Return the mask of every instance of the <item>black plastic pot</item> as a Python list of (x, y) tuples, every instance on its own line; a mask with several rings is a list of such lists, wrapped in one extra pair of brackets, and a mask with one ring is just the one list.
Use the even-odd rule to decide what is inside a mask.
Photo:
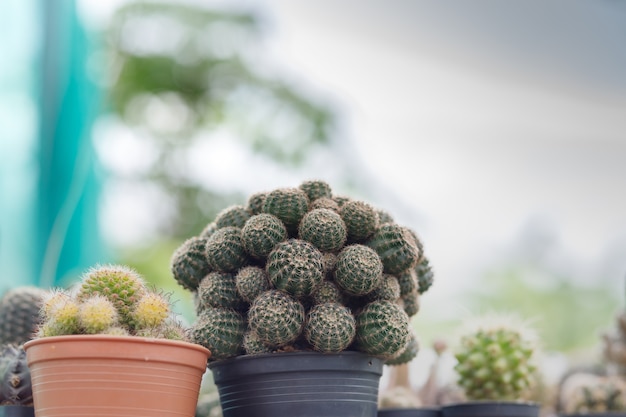
[(626, 417), (626, 413), (622, 411), (617, 411), (613, 412), (592, 413), (578, 414), (558, 414), (559, 417)]
[(535, 403), (523, 402), (474, 401), (474, 402), (459, 403), (447, 405), (442, 407), (442, 417), (538, 417), (540, 409), (539, 405)]
[(239, 356), (231, 359), (210, 363), (208, 368), (212, 371), (214, 382), (218, 388), (223, 417), (231, 417), (376, 417), (377, 413), (378, 388), (383, 366), (383, 360), (357, 352), (343, 352), (332, 354), (325, 354), (313, 352), (290, 352), (281, 353)]
[(35, 415), (33, 406), (2, 406), (0, 409), (0, 416), (9, 417), (34, 417)]
[(441, 417), (441, 410), (438, 408), (434, 408), (420, 407), (418, 408), (394, 408), (382, 409), (378, 411), (378, 417)]

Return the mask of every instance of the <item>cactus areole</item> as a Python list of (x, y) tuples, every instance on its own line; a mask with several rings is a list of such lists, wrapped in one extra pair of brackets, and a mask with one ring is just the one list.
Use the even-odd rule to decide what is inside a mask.
[[(385, 361), (400, 357), (404, 363), (417, 355), (415, 335), (411, 336), (410, 318), (419, 312), (419, 299), (432, 283), (433, 272), (417, 233), (409, 227), (395, 222), (388, 210), (362, 200), (334, 194), (330, 184), (315, 178), (293, 186), (260, 191), (248, 196), (246, 204), (226, 207), (200, 231), (181, 244), (172, 257), (172, 276), (182, 287), (193, 292), (197, 317), (189, 332), (194, 342), (203, 345), (213, 352), (212, 361), (220, 361), (239, 356), (266, 353), (304, 352), (337, 353), (348, 351), (360, 352)], [(198, 256), (202, 249), (205, 256), (204, 261)]]

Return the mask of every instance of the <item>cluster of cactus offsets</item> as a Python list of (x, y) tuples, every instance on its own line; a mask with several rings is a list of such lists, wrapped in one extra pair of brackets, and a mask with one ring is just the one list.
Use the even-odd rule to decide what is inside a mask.
[(39, 313), (43, 300), (45, 294), (45, 290), (32, 286), (23, 286), (14, 288), (6, 291), (0, 300), (0, 317), (2, 318), (0, 322), (0, 345), (11, 344), (22, 344), (31, 339), (35, 333), (40, 321)]
[(23, 346), (16, 346), (8, 344), (1, 347), (0, 356), (0, 405), (32, 406), (33, 402), (33, 398), (30, 371), (27, 364), (26, 355)]
[(129, 268), (121, 265), (105, 265), (86, 271), (75, 291), (56, 290), (48, 291), (40, 310), (41, 323), (36, 336), (42, 337), (75, 334), (108, 334), (153, 337), (185, 340), (185, 335), (180, 324), (172, 319), (169, 301), (166, 295), (150, 290), (141, 275)]
[[(198, 318), (191, 326), (192, 339), (212, 351), (211, 361), (239, 355), (290, 350), (310, 350), (329, 352), (356, 350), (387, 359), (401, 357), (407, 361), (416, 355), (417, 349), (410, 334), (410, 317), (418, 312), (420, 290), (425, 291), (432, 281), (432, 271), (423, 253), (423, 247), (415, 232), (396, 223), (390, 214), (358, 199), (335, 195), (325, 181), (313, 180), (292, 188), (281, 188), (251, 194), (245, 206), (235, 205), (223, 210), (199, 234), (183, 243), (172, 256), (171, 267), (174, 278), (183, 287), (192, 291)], [(422, 286), (420, 276), (427, 276)]]
[(616, 330), (610, 333), (603, 334), (603, 356), (611, 372), (622, 376), (622, 377), (626, 376), (626, 311), (622, 311), (617, 315), (616, 322)]
[(504, 323), (484, 324), (461, 338), (460, 345), (454, 354), (458, 362), (455, 368), (458, 375), (458, 384), (464, 391), (467, 398), (471, 400), (519, 400), (524, 398), (535, 383), (534, 374), (535, 369), (534, 360), (535, 344), (530, 331), (524, 328), (522, 324), (508, 324)]

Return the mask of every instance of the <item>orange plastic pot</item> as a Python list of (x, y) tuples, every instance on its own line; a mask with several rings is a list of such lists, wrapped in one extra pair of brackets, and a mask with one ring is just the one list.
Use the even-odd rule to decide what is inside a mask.
[(69, 335), (42, 338), (26, 342), (25, 347), (31, 378), (36, 417), (77, 416), (108, 417), (128, 416), (139, 417), (171, 416), (194, 417), (202, 378), (205, 371), (210, 353), (206, 348), (195, 344), (179, 341), (126, 336), (90, 335)]

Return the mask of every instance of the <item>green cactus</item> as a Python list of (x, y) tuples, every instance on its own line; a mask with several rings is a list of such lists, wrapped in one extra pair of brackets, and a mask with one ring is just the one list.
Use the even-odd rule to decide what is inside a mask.
[(79, 326), (88, 334), (96, 334), (101, 333), (110, 328), (119, 325), (117, 310), (112, 302), (107, 298), (101, 295), (95, 295), (82, 301), (79, 306), (78, 315)]
[(336, 201), (335, 202), (332, 198), (322, 197), (312, 201), (309, 206), (309, 211), (322, 208), (331, 210), (335, 212), (339, 213), (340, 208)]
[(455, 356), (458, 362), (455, 368), (458, 375), (458, 383), (470, 400), (495, 400), (502, 401), (522, 399), (533, 385), (535, 367), (533, 363), (535, 347), (529, 330), (525, 329), (522, 323), (507, 322), (509, 320), (497, 320), (490, 324), (490, 320), (480, 324), (476, 328), (462, 337), (458, 348), (455, 352)]
[(325, 277), (331, 279), (334, 275), (335, 267), (337, 258), (336, 254), (329, 252), (322, 252), (322, 259), (324, 274)]
[(39, 313), (43, 300), (45, 294), (45, 290), (32, 286), (24, 286), (11, 289), (5, 292), (0, 301), (0, 317), (2, 318), (0, 322), (0, 345), (11, 344), (22, 344), (31, 339), (35, 333), (40, 322), (40, 317)]
[(314, 289), (324, 278), (323, 269), (322, 256), (321, 252), (310, 243), (299, 239), (291, 239), (284, 242), (279, 243), (269, 255), (267, 260), (266, 267), (269, 279), (273, 286), (278, 289), (283, 290), (296, 297), (302, 297), (310, 294)]
[(180, 246), (177, 249), (172, 256), (170, 263), (170, 268), (173, 276), (177, 283), (187, 290), (195, 291), (203, 277), (210, 272), (210, 267), (207, 261), (205, 251), (206, 240), (201, 237), (193, 237), (188, 239)]
[(299, 238), (309, 242), (322, 251), (336, 251), (343, 247), (347, 238), (347, 233), (346, 226), (340, 215), (333, 211), (328, 209), (315, 209), (305, 214), (300, 223), (299, 228)]
[(76, 334), (80, 332), (80, 320), (79, 318), (80, 304), (70, 296), (67, 292), (54, 290), (45, 299), (42, 308), (42, 321), (37, 333), (37, 337), (55, 336), (69, 334)]
[(237, 292), (242, 299), (250, 304), (260, 294), (272, 288), (271, 287), (268, 276), (265, 270), (262, 268), (254, 266), (248, 266), (239, 270), (235, 278), (235, 285)]
[(417, 355), (419, 351), (419, 342), (416, 334), (411, 328), (409, 336), (409, 339), (405, 348), (396, 355), (386, 360), (385, 363), (386, 365), (395, 366), (405, 364), (409, 362), (414, 359)]
[(395, 222), (392, 216), (386, 211), (381, 209), (377, 209), (379, 210), (376, 210), (378, 217), (379, 221), (379, 225), (381, 225), (387, 223), (393, 223)]
[(394, 301), (400, 298), (400, 286), (398, 280), (395, 276), (387, 274), (382, 274), (380, 285), (374, 289), (374, 290), (367, 294), (369, 301), (382, 300)]
[(334, 302), (332, 303), (345, 304), (346, 301), (344, 294), (335, 282), (328, 280), (324, 280), (316, 287), (311, 295), (313, 305)]
[(263, 213), (263, 208), (267, 194), (267, 192), (258, 192), (251, 195), (248, 199), (246, 207), (247, 210), (250, 214), (252, 216)]
[(206, 240), (205, 249), (206, 258), (211, 268), (216, 271), (225, 272), (235, 272), (249, 261), (247, 255), (243, 242), (241, 229), (236, 227), (225, 227), (218, 230)]
[(219, 360), (239, 355), (242, 351), (242, 346), (244, 334), (246, 327), (244, 319), (239, 313), (231, 309), (207, 307), (198, 315), (197, 319), (192, 325), (189, 332), (191, 341), (207, 348), (211, 351), (211, 360)]
[(393, 302), (389, 301), (375, 301), (368, 304), (360, 310), (356, 316), (356, 337), (357, 349), (372, 355), (389, 358), (399, 353), (406, 347), (410, 337), (409, 318), (402, 308)]
[(119, 314), (119, 319), (122, 324), (128, 325), (132, 328), (133, 324), (133, 320), (131, 312), (135, 304), (147, 291), (145, 284), (141, 276), (136, 272), (128, 267), (120, 265), (106, 265), (93, 268), (84, 275), (80, 284), (77, 295), (77, 299), (80, 303), (84, 300), (97, 295), (103, 296), (114, 304)]
[(302, 190), (307, 195), (308, 199), (312, 202), (320, 198), (332, 198), (332, 192), (331, 188), (329, 184), (321, 180), (310, 180), (304, 182), (300, 184), (298, 188)]
[(292, 235), (296, 235), (299, 223), (308, 210), (309, 200), (305, 192), (297, 188), (282, 188), (271, 191), (267, 195), (263, 207), (263, 212), (274, 215), (284, 223), (288, 231)]
[(349, 242), (362, 242), (372, 235), (377, 229), (379, 225), (378, 215), (375, 209), (369, 204), (365, 202), (357, 200), (353, 200), (344, 203), (340, 208), (340, 214), (346, 226), (348, 238)]
[(215, 219), (215, 224), (218, 230), (225, 227), (233, 227), (242, 228), (243, 226), (250, 217), (250, 213), (244, 206), (240, 205), (233, 205), (224, 209), (218, 213)]
[(416, 290), (414, 292), (402, 295), (399, 300), (400, 300), (402, 308), (406, 312), (409, 317), (416, 315), (419, 311), (420, 305), (420, 295)]
[(201, 232), (199, 236), (201, 238), (205, 240), (209, 238), (213, 233), (218, 230), (217, 224), (214, 222), (212, 222), (207, 224)]
[(33, 397), (30, 372), (27, 362), (25, 350), (22, 345), (18, 346), (9, 344), (1, 346), (0, 357), (0, 405), (29, 406), (33, 406)]
[(171, 310), (169, 301), (165, 295), (154, 292), (149, 292), (140, 297), (132, 311), (132, 315), (136, 330), (137, 329), (152, 329), (161, 328), (166, 324), (166, 319), (170, 316)]
[(352, 200), (350, 197), (344, 196), (333, 196), (332, 199), (336, 202), (340, 209), (343, 205)]
[(418, 282), (418, 290), (419, 294), (423, 294), (432, 286), (434, 279), (434, 274), (431, 267), (429, 263), (429, 259), (423, 256), (414, 269), (416, 273)]
[(382, 277), (383, 267), (381, 260), (373, 250), (363, 245), (358, 244), (355, 244), (344, 247), (338, 255), (335, 267), (335, 281), (343, 290), (352, 295), (363, 295), (372, 291), (380, 285)]
[(244, 335), (243, 342), (243, 347), (245, 354), (255, 354), (268, 353), (272, 352), (272, 348), (263, 343), (256, 335), (256, 334), (248, 330)]
[(303, 305), (297, 300), (288, 294), (278, 290), (270, 290), (261, 294), (255, 299), (248, 312), (248, 319), (249, 327), (255, 334), (260, 341), (271, 347), (278, 347), (289, 343), (295, 340), (301, 333), (303, 328), (305, 317), (305, 313)]
[(387, 223), (380, 226), (373, 236), (366, 243), (369, 247), (373, 248), (379, 256), (383, 263), (385, 272), (391, 274), (399, 274), (415, 266), (420, 258), (420, 253), (408, 229), (396, 224)]
[(304, 330), (305, 339), (310, 343), (314, 350), (325, 353), (330, 352), (338, 352), (346, 349), (352, 342), (354, 338), (356, 330), (355, 319), (348, 308), (336, 303), (326, 303), (316, 305), (309, 311)]
[(418, 291), (418, 280), (417, 273), (415, 269), (409, 269), (396, 275), (400, 288), (400, 294), (401, 296)]
[(208, 307), (218, 307), (238, 310), (243, 306), (244, 300), (240, 297), (236, 288), (235, 273), (217, 272), (211, 272), (201, 281), (198, 290), (199, 301), (202, 305), (202, 309)]
[(264, 213), (253, 216), (246, 222), (242, 230), (242, 238), (245, 248), (250, 255), (257, 259), (266, 259), (269, 254), (277, 244), (286, 240), (288, 236), (287, 230), (285, 226), (275, 215)]

